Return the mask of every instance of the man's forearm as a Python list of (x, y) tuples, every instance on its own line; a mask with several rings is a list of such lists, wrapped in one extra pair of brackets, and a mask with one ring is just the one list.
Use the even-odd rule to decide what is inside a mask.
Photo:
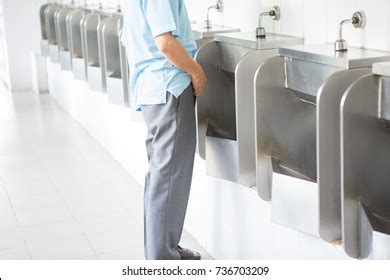
[(155, 38), (156, 45), (169, 62), (187, 73), (192, 76), (196, 76), (200, 71), (200, 67), (191, 57), (186, 50), (174, 36), (169, 33), (165, 33)]

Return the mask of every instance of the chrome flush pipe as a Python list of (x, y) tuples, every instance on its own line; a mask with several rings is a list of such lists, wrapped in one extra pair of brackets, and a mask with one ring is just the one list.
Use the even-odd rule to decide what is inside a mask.
[(258, 26), (261, 27), (262, 25), (262, 18), (265, 16), (269, 16), (271, 15), (271, 11), (269, 12), (264, 12), (259, 15), (259, 17)]
[(216, 11), (222, 12), (223, 7), (222, 2), (223, 1), (218, 1), (216, 4), (209, 7), (208, 6), (207, 12), (207, 16), (205, 21), (204, 22), (204, 28), (207, 29), (211, 29), (212, 27), (212, 21), (210, 19), (210, 11), (213, 9), (218, 10)]
[(280, 19), (281, 15), (280, 7), (278, 6), (273, 6), (270, 11), (261, 13), (259, 16), (258, 28), (256, 30), (256, 37), (259, 38), (265, 38), (266, 36), (266, 31), (264, 27), (262, 25), (262, 18), (265, 16), (269, 16), (274, 20), (278, 21)]
[(335, 51), (345, 51), (348, 49), (348, 45), (346, 41), (346, 40), (343, 39), (343, 29), (344, 25), (351, 23), (352, 23), (352, 19), (347, 19), (349, 20), (344, 20), (340, 22), (339, 27), (339, 38), (335, 43)]
[(354, 13), (351, 19), (347, 19), (340, 22), (339, 27), (339, 37), (334, 44), (335, 50), (337, 52), (343, 52), (348, 50), (348, 46), (347, 42), (343, 38), (343, 27), (347, 24), (352, 23), (353, 27), (357, 28), (362, 29), (365, 27), (367, 21), (365, 13), (363, 11), (359, 11)]
[(118, 0), (117, 7), (117, 12), (121, 13), (120, 12), (122, 11), (121, 6), (121, 0)]

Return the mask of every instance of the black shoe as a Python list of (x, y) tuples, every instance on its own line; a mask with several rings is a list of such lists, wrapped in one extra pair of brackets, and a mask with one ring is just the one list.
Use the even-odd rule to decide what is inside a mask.
[(178, 248), (176, 248), (181, 257), (181, 260), (201, 260), (201, 256), (200, 253), (183, 248), (179, 246), (176, 247)]

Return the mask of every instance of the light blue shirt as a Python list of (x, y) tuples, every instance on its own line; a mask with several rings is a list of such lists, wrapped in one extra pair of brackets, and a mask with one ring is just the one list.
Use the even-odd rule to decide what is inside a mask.
[(132, 99), (138, 109), (140, 105), (166, 104), (166, 93), (169, 92), (178, 98), (191, 83), (191, 77), (186, 73), (169, 62), (158, 49), (154, 41), (154, 38), (164, 33), (170, 33), (175, 36), (192, 57), (194, 57), (197, 49), (196, 44), (193, 38), (191, 27), (186, 8), (183, 0), (127, 0), (123, 2), (123, 15), (124, 21), (122, 35), (122, 42), (126, 48), (130, 67), (130, 87)]

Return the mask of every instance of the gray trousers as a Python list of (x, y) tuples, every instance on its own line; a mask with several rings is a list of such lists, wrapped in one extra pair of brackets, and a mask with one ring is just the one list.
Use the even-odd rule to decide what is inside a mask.
[(147, 125), (148, 133), (146, 143), (149, 162), (149, 171), (146, 175), (144, 201), (144, 228), (145, 256), (147, 260), (179, 260), (180, 256), (176, 250), (181, 238), (187, 208), (191, 185), (196, 145), (195, 99), (192, 86), (189, 86), (178, 99), (167, 91), (167, 104), (142, 106), (143, 116)]

